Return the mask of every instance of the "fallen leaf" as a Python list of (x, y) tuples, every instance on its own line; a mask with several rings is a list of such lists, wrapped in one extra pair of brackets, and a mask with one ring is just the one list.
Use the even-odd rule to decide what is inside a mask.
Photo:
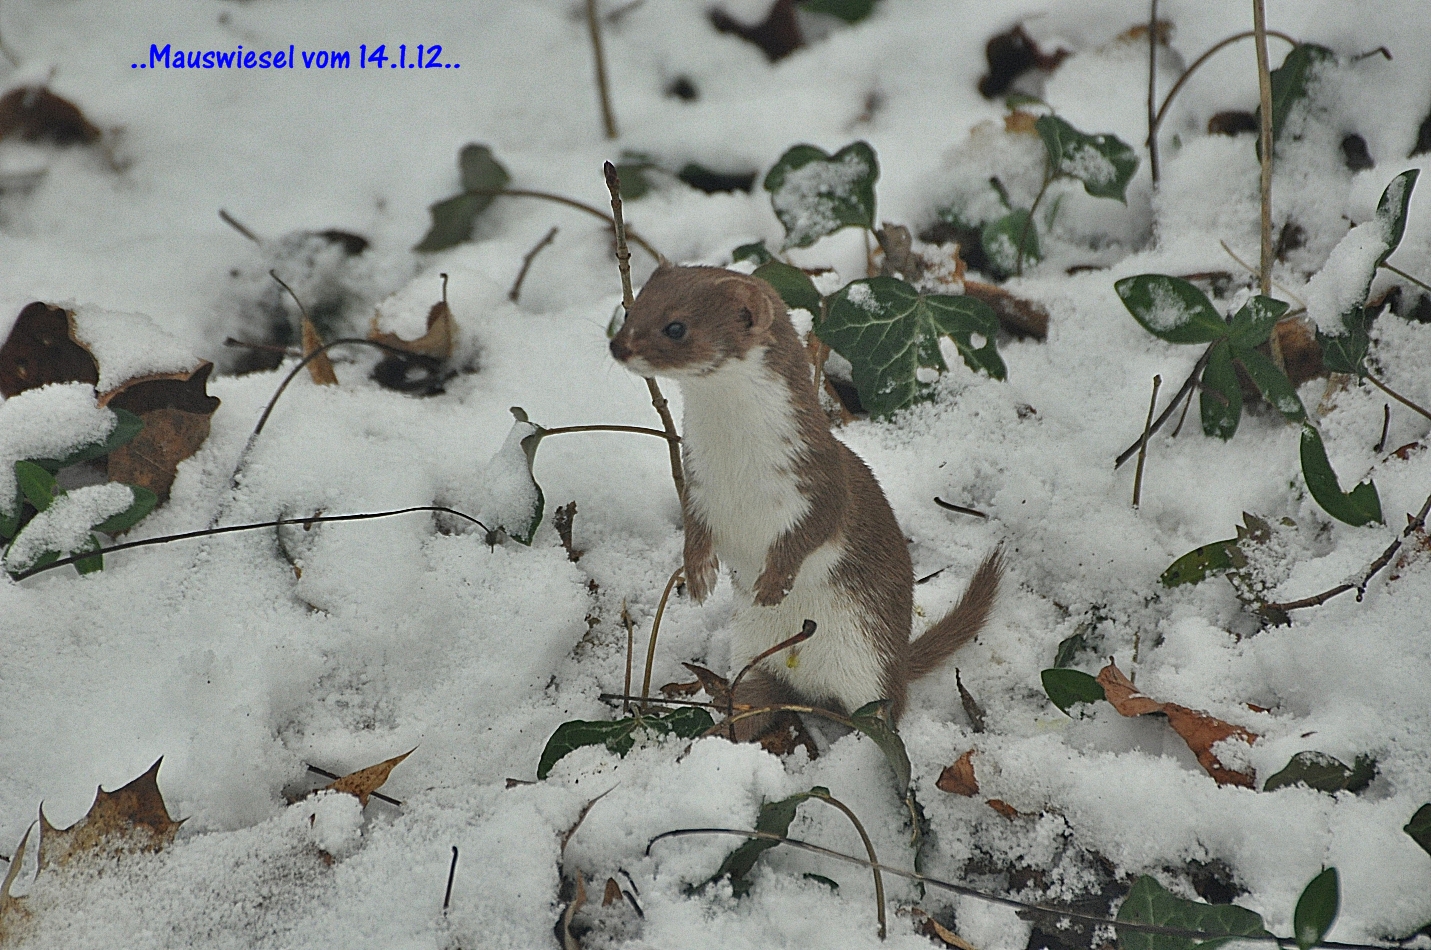
[(575, 893), (563, 911), (558, 923), (557, 931), (563, 950), (581, 950), (581, 945), (571, 930), (572, 921), (576, 913), (587, 901), (582, 873), (578, 872), (575, 878)]
[(0, 395), (9, 398), (25, 391), (58, 382), (83, 382), (98, 384), (99, 368), (94, 356), (74, 339), (75, 327), (72, 311), (37, 301), (25, 306), (20, 312), (4, 344), (0, 346)]
[(706, 668), (690, 663), (681, 664), (695, 675), (701, 686), (710, 697), (712, 702), (719, 707), (724, 708), (730, 701), (730, 689), (729, 682), (723, 677)]
[(819, 757), (818, 747), (799, 716), (788, 712), (776, 713), (773, 728), (758, 738), (757, 743), (767, 752), (781, 758), (791, 754), (799, 747), (804, 747), (811, 761)]
[(373, 319), (369, 335), (370, 340), (405, 352), (438, 360), (446, 360), (451, 356), (455, 344), (457, 329), (448, 305), (445, 299), (433, 305), (428, 314), (425, 335), (414, 340), (404, 340), (395, 334), (379, 332), (377, 318)]
[(936, 783), (936, 787), (946, 792), (972, 798), (980, 791), (972, 765), (972, 757), (974, 750), (970, 749), (964, 753), (951, 765), (943, 769)]
[(1049, 314), (1040, 304), (1017, 296), (996, 285), (965, 279), (963, 291), (965, 295), (981, 300), (990, 307), (998, 318), (1001, 328), (1016, 337), (1043, 340), (1048, 336)]
[(331, 790), (354, 795), (359, 799), (361, 805), (366, 806), (369, 796), (384, 784), (393, 769), (415, 751), (416, 746), (412, 750), (374, 765), (349, 774), (325, 786), (323, 790)]
[(956, 686), (960, 695), (962, 706), (973, 730), (976, 734), (985, 732), (985, 717), (984, 712), (972, 695), (963, 684), (960, 670), (956, 667)]
[[(325, 351), (314, 357), (307, 365), (311, 377), (316, 385), (338, 385), (338, 380), (331, 361)], [(301, 328), (303, 355), (308, 357), (323, 346), (322, 338), (310, 320), (306, 316), (302, 319)]]
[(622, 901), (623, 900), (619, 884), (612, 877), (608, 877), (606, 883), (602, 902), (602, 906), (609, 906), (613, 903)]
[(171, 842), (183, 820), (175, 821), (170, 817), (157, 784), (157, 776), (162, 760), (162, 756), (142, 775), (114, 792), (105, 792), (101, 786), (88, 813), (68, 829), (57, 829), (50, 824), (41, 805), (38, 868), (63, 867), (77, 857), (96, 855), (107, 858), (123, 853), (137, 851), (158, 852)]
[(944, 926), (934, 918), (919, 908), (911, 908), (911, 913), (919, 923), (919, 928), (924, 935), (937, 939), (949, 947), (953, 947), (957, 950), (978, 950), (974, 946)]
[(1035, 68), (1047, 72), (1057, 67), (1070, 52), (1061, 48), (1052, 54), (1045, 54), (1025, 31), (1021, 24), (991, 38), (986, 45), (985, 54), (989, 71), (979, 80), (978, 89), (985, 98), (992, 99), (1006, 92), (1018, 77), (1029, 70)]
[(0, 98), (0, 141), (12, 135), (29, 142), (45, 141), (62, 146), (93, 143), (101, 137), (101, 131), (86, 118), (76, 105), (43, 87), (30, 86), (12, 89)]
[(1233, 738), (1250, 745), (1259, 737), (1245, 728), (1227, 723), (1204, 713), (1174, 703), (1160, 703), (1139, 692), (1130, 680), (1111, 662), (1095, 677), (1105, 691), (1106, 698), (1121, 715), (1132, 717), (1153, 713), (1165, 714), (1172, 728), (1183, 738), (1202, 766), (1219, 785), (1231, 785), (1255, 788), (1253, 775), (1227, 768), (1218, 759), (1211, 748), (1218, 743)]
[(156, 374), (129, 380), (112, 390), (99, 394), (98, 405), (131, 412), (140, 417), (145, 426), (133, 440), (108, 455), (108, 476), (110, 480), (146, 488), (155, 493), (161, 501), (166, 500), (177, 474), (178, 465), (197, 451), (209, 435), (211, 418), (221, 400), (208, 394), (206, 385), (214, 364), (204, 361), (187, 373)]
[(999, 799), (987, 799), (986, 804), (1000, 814), (1009, 820), (1013, 820), (1020, 817), (1020, 813), (1012, 806), (1005, 802)]

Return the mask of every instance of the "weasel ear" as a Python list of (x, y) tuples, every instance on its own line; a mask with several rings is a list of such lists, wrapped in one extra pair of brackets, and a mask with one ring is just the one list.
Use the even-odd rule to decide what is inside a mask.
[(770, 288), (749, 278), (743, 277), (726, 282), (733, 292), (738, 309), (737, 315), (747, 329), (753, 332), (763, 332), (771, 326), (776, 316), (779, 299)]

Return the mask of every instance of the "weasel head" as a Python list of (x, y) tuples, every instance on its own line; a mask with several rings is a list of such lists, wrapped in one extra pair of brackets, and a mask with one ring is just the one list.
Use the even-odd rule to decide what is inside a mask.
[(629, 309), (624, 324), (609, 344), (613, 357), (629, 370), (642, 376), (660, 375), (678, 379), (708, 376), (728, 361), (745, 359), (752, 349), (773, 343), (781, 320), (788, 324), (784, 303), (767, 281), (715, 267), (684, 267), (663, 265), (655, 271)]

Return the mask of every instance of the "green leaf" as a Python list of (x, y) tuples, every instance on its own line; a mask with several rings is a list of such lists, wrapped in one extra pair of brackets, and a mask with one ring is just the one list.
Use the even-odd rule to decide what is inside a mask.
[(54, 475), (36, 462), (24, 460), (18, 460), (13, 464), (19, 488), (25, 499), (40, 512), (49, 508), (57, 494), (57, 484)]
[(1021, 242), (1023, 247), (1023, 263), (1032, 265), (1042, 259), (1041, 249), (1037, 231), (1027, 210), (1016, 209), (1007, 214), (985, 223), (980, 230), (980, 244), (991, 266), (999, 277), (1012, 276), (1020, 272), (1019, 251)]
[(1202, 545), (1179, 558), (1163, 572), (1159, 581), (1167, 587), (1198, 583), (1210, 576), (1231, 569), (1234, 565), (1231, 554), (1238, 542), (1235, 538)]
[(1360, 792), (1370, 784), (1376, 773), (1376, 761), (1368, 755), (1358, 755), (1350, 767), (1332, 756), (1314, 751), (1305, 751), (1296, 754), (1283, 769), (1268, 778), (1264, 784), (1263, 791), (1274, 791), (1281, 788), (1303, 784), (1315, 790), (1331, 793), (1341, 791)]
[(1103, 700), (1107, 697), (1102, 685), (1098, 683), (1095, 677), (1085, 672), (1063, 668), (1053, 668), (1041, 671), (1041, 678), (1044, 689), (1051, 702), (1067, 715), (1072, 706), (1078, 703), (1090, 703)]
[[(1335, 55), (1330, 49), (1314, 44), (1300, 44), (1289, 51), (1281, 66), (1270, 73), (1272, 130), (1274, 144), (1279, 141), (1293, 106), (1307, 95), (1309, 80), (1314, 72), (1314, 67), (1321, 63), (1335, 60)], [(1261, 156), (1260, 137), (1257, 138), (1256, 151), (1259, 161)], [(1261, 114), (1260, 105), (1254, 113), (1260, 128)]]
[(800, 8), (806, 12), (831, 15), (851, 24), (857, 23), (868, 17), (874, 8), (875, 0), (800, 0)]
[(801, 269), (777, 260), (772, 259), (757, 267), (752, 276), (762, 279), (771, 284), (789, 309), (805, 309), (818, 319), (821, 312), (821, 296), (808, 275)]
[(1308, 950), (1321, 941), (1334, 922), (1339, 908), (1339, 882), (1336, 868), (1326, 868), (1306, 886), (1297, 903), (1294, 913), (1294, 935), (1300, 950)]
[(1370, 308), (1355, 306), (1340, 316), (1346, 332), (1333, 336), (1327, 335), (1317, 328), (1316, 339), (1321, 348), (1324, 368), (1332, 372), (1355, 374), (1360, 378), (1367, 374), (1365, 361), (1370, 345), (1369, 331), (1376, 316)]
[(762, 240), (736, 247), (732, 253), (732, 261), (753, 260), (758, 266), (775, 259)]
[(1316, 502), (1331, 516), (1353, 526), (1360, 526), (1372, 522), (1383, 523), (1379, 494), (1371, 480), (1359, 484), (1349, 493), (1342, 492), (1336, 475), (1330, 465), (1320, 433), (1309, 423), (1304, 423), (1300, 447), (1302, 470), (1309, 490)]
[(508, 537), (524, 545), (530, 545), (544, 514), (544, 493), (532, 474), (535, 454), (545, 430), (529, 421), (525, 412), (519, 407), (511, 407), (514, 424), (502, 446), (489, 462), (481, 477), (486, 489), (486, 498), (477, 516), (491, 532), (504, 531)]
[(1398, 247), (1404, 233), (1409, 203), (1413, 189), (1419, 175), (1419, 169), (1410, 169), (1399, 174), (1388, 184), (1379, 201), (1375, 218), (1383, 225), (1386, 247), (1375, 263), (1379, 266), (1385, 262), (1392, 252)]
[(540, 756), (537, 772), (538, 780), (545, 779), (557, 761), (576, 749), (593, 745), (601, 745), (620, 756), (624, 756), (634, 746), (638, 729), (652, 735), (673, 735), (688, 739), (696, 738), (713, 727), (714, 721), (705, 709), (698, 707), (685, 707), (672, 713), (639, 715), (611, 721), (569, 721), (560, 725), (549, 739)]
[[(999, 322), (987, 304), (968, 296), (924, 295), (902, 280), (883, 276), (851, 282), (828, 300), (827, 316), (816, 329), (817, 336), (851, 362), (862, 405), (879, 418), (932, 396), (933, 385), (917, 378), (918, 369), (947, 370), (939, 346), (939, 336), (950, 336), (967, 366), (976, 371), (983, 370), (996, 379), (1004, 379), (1007, 372), (994, 344)], [(975, 334), (983, 340), (976, 346)]]
[(37, 459), (32, 461), (53, 473), (63, 468), (104, 456), (130, 442), (145, 427), (142, 419), (129, 411), (121, 409), (111, 409), (116, 417), (116, 423), (107, 438), (75, 448), (59, 459)]
[(1024, 93), (1015, 92), (1007, 95), (1004, 100), (1005, 108), (1011, 111), (1026, 106), (1039, 106), (1048, 108), (1048, 104), (1042, 98)]
[(130, 507), (95, 526), (95, 530), (111, 535), (118, 534), (128, 530), (152, 511), (158, 502), (157, 495), (149, 489), (139, 486), (129, 485), (134, 500)]
[(1196, 286), (1185, 280), (1161, 274), (1144, 274), (1121, 279), (1115, 283), (1115, 290), (1134, 319), (1149, 332), (1167, 342), (1180, 344), (1213, 342), (1227, 336), (1231, 330), (1209, 300)]
[(1431, 802), (1420, 807), (1403, 829), (1421, 848), (1431, 855)]
[(1229, 340), (1232, 345), (1250, 349), (1258, 346), (1267, 340), (1273, 328), (1290, 306), (1285, 302), (1261, 295), (1254, 295), (1233, 315), (1229, 330)]
[(620, 163), (615, 166), (620, 183), (621, 194), (622, 200), (636, 200), (644, 196), (651, 190), (652, 184), (647, 173), (653, 166), (647, 161), (637, 163)]
[[(729, 875), (731, 882), (733, 895), (738, 898), (747, 895), (753, 885), (749, 877), (760, 854), (777, 846), (780, 842), (753, 838), (747, 840), (728, 855), (714, 875), (699, 886), (697, 891)], [(818, 794), (829, 795), (828, 791), (821, 787), (816, 787), (807, 792), (798, 793), (782, 800), (763, 803), (756, 821), (755, 831), (782, 836), (786, 836), (800, 804)]]
[(1093, 197), (1115, 198), (1126, 204), (1126, 189), (1140, 163), (1132, 148), (1112, 134), (1087, 135), (1056, 115), (1043, 115), (1036, 120), (1035, 126), (1045, 146), (1050, 167), (1055, 175), (1071, 177), (1082, 182), (1087, 193)]
[(1054, 661), (1054, 667), (1058, 669), (1068, 668), (1076, 661), (1078, 656), (1088, 648), (1087, 638), (1080, 632), (1064, 639), (1058, 645)]
[(1242, 366), (1267, 401), (1289, 421), (1299, 423), (1306, 420), (1305, 410), (1291, 382), (1269, 357), (1254, 349), (1238, 347), (1234, 343), (1231, 347), (1232, 355)]
[(886, 715), (888, 700), (877, 700), (863, 706), (851, 713), (850, 717), (856, 729), (869, 736), (883, 752), (895, 775), (897, 788), (901, 797), (905, 797), (909, 790), (912, 770), (904, 743), (888, 722)]
[(0, 542), (7, 542), (17, 534), (20, 528), (20, 519), (24, 502), (24, 496), (17, 486), (9, 514), (5, 513), (4, 509), (0, 509)]
[(429, 206), (432, 222), (428, 232), (413, 250), (421, 252), (433, 252), (443, 250), (469, 240), (477, 217), (492, 203), (496, 196), (489, 194), (478, 194), (478, 190), (502, 190), (509, 183), (510, 177), (506, 170), (493, 156), (486, 145), (468, 144), (459, 153), (459, 169), (463, 189), (462, 193)]
[(1225, 341), (1220, 341), (1213, 346), (1202, 376), (1203, 386), (1199, 401), (1203, 432), (1210, 437), (1217, 437), (1227, 440), (1233, 437), (1239, 425), (1242, 406), (1241, 388), (1233, 366), (1230, 347)]
[(770, 193), (773, 210), (786, 230), (785, 248), (809, 246), (822, 237), (850, 225), (873, 230), (875, 215), (874, 185), (880, 171), (874, 150), (864, 141), (856, 141), (831, 156), (815, 146), (800, 144), (789, 149), (766, 175), (763, 186)]
[[(1116, 920), (1197, 931), (1217, 936), (1271, 936), (1264, 928), (1261, 916), (1237, 905), (1213, 905), (1176, 897), (1158, 884), (1152, 877), (1144, 875), (1135, 881), (1119, 910)], [(1119, 950), (1190, 950), (1196, 945), (1207, 950), (1227, 942), (1223, 940), (1211, 940), (1198, 944), (1194, 938), (1169, 935), (1140, 933), (1119, 930), (1118, 940)]]
[[(94, 535), (90, 535), (84, 550), (91, 550), (95, 552), (94, 556), (81, 559), (74, 563), (77, 573), (83, 575), (97, 572), (103, 570), (103, 558), (99, 541)], [(58, 554), (54, 554), (53, 559), (58, 559)], [(77, 551), (72, 553), (81, 553)]]

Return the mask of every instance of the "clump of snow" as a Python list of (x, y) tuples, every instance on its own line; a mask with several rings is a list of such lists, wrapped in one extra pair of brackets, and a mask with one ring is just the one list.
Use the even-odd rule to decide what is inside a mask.
[(112, 411), (97, 407), (94, 388), (87, 383), (62, 383), (28, 390), (0, 403), (0, 513), (14, 515), (17, 490), (14, 468), (15, 461), (30, 459), (62, 458), (76, 448), (105, 440), (118, 421)]
[(363, 807), (355, 795), (333, 791), (318, 793), (309, 803), (311, 810), (310, 826), (313, 843), (320, 849), (338, 859), (344, 858), (355, 852), (361, 844), (363, 819)]
[(1185, 325), (1193, 319), (1197, 312), (1194, 306), (1186, 302), (1161, 281), (1149, 285), (1150, 307), (1139, 307), (1138, 316), (1153, 330), (1159, 332), (1171, 332)]
[(850, 284), (846, 293), (846, 299), (857, 308), (867, 313), (875, 314), (878, 310), (878, 303), (869, 284), (863, 283)]
[(836, 230), (841, 224), (837, 212), (840, 204), (850, 201), (855, 183), (871, 174), (872, 169), (862, 156), (851, 152), (837, 162), (817, 160), (787, 172), (779, 188), (771, 196), (772, 205), (788, 230), (787, 245), (801, 245)]
[(510, 534), (526, 536), (540, 497), (538, 487), (533, 479), (530, 459), (521, 441), (538, 431), (538, 427), (530, 422), (516, 421), (504, 442), (475, 480), (482, 489), (482, 499), (476, 517), (490, 529), (505, 528)]
[(1387, 251), (1388, 222), (1378, 216), (1351, 229), (1333, 249), (1325, 264), (1308, 282), (1305, 293), (1308, 314), (1324, 334), (1334, 336), (1346, 334), (1347, 330), (1340, 316), (1352, 308), (1363, 304), (1379, 258)]
[(1116, 179), (1117, 171), (1112, 162), (1103, 154), (1087, 143), (1081, 143), (1076, 149), (1063, 155), (1060, 167), (1060, 171), (1096, 187), (1105, 186)]
[(135, 502), (131, 487), (119, 483), (109, 482), (105, 484), (81, 487), (58, 496), (49, 508), (38, 513), (21, 531), (5, 553), (5, 566), (9, 571), (18, 572), (27, 569), (46, 553), (57, 552), (61, 557), (80, 552), (89, 547), (94, 527), (107, 519), (128, 509)]
[(75, 337), (87, 348), (99, 366), (98, 391), (106, 392), (129, 380), (153, 374), (182, 373), (194, 369), (198, 362), (190, 349), (144, 314), (119, 312), (98, 306), (85, 304), (74, 308)]

